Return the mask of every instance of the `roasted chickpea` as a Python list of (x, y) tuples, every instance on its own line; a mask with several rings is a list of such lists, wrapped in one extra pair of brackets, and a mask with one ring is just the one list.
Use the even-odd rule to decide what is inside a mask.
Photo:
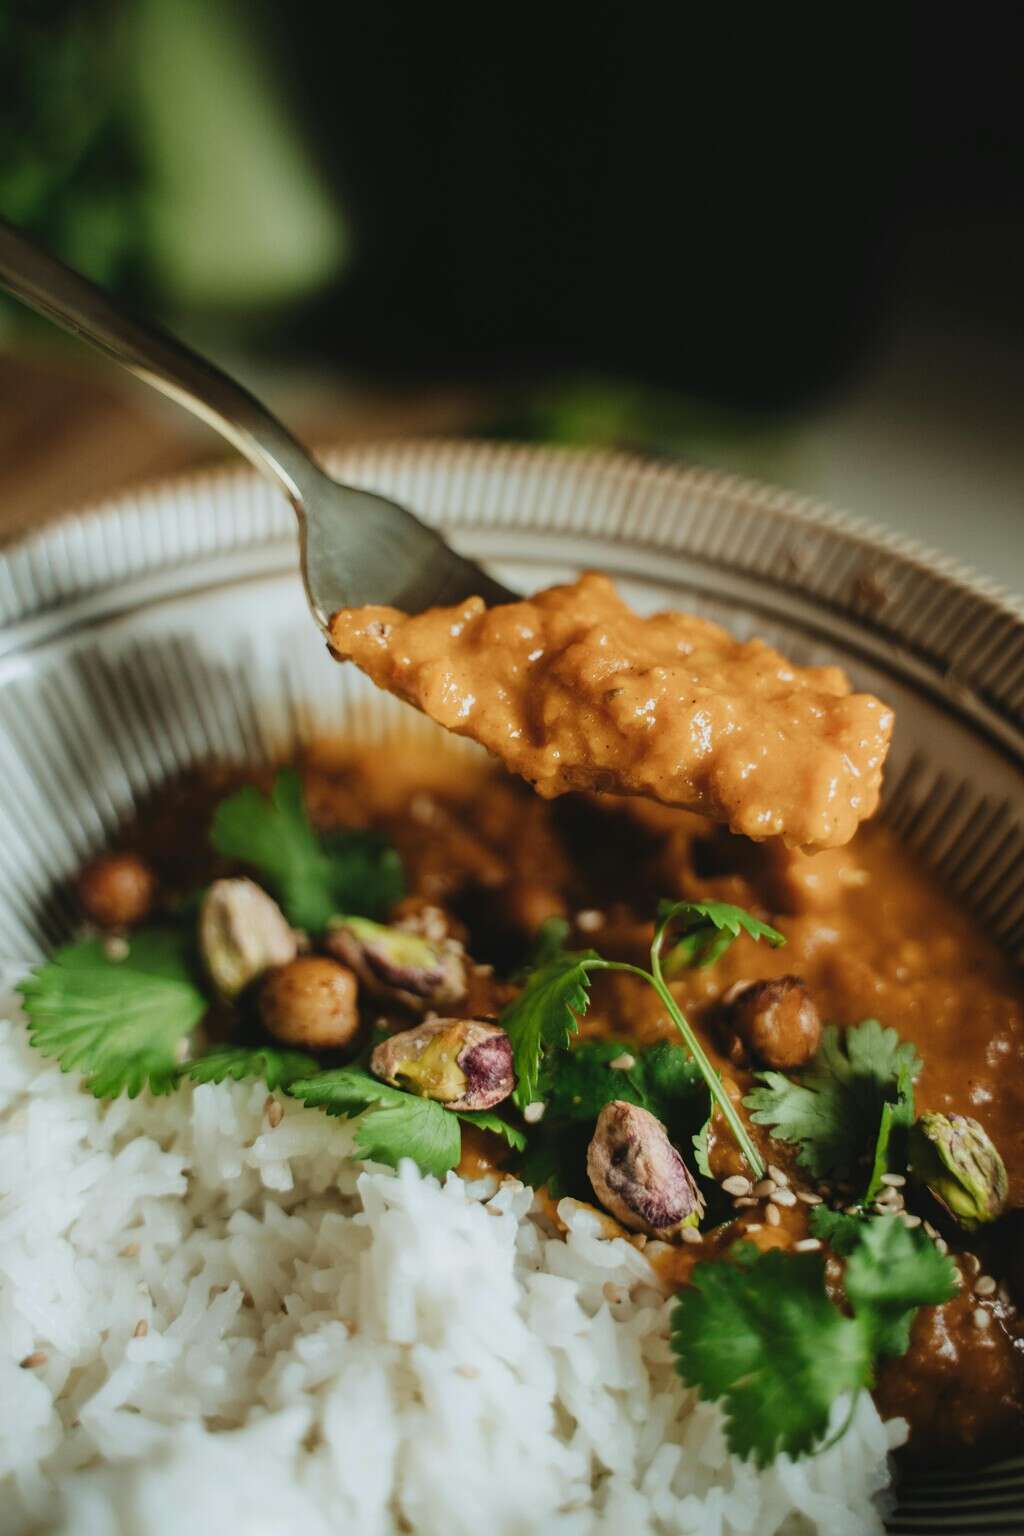
[(810, 1060), (817, 1051), (821, 1035), (821, 1020), (804, 982), (793, 975), (777, 979), (755, 982), (739, 990), (729, 1002), (729, 1024), (742, 1043), (757, 1061), (768, 1067), (781, 1070), (796, 1068)]
[(136, 854), (129, 852), (115, 852), (101, 855), (85, 867), (78, 879), (77, 890), (80, 903), (87, 917), (101, 927), (116, 928), (132, 926), (142, 921), (151, 911), (156, 889), (156, 879), (148, 864)]
[(337, 1049), (351, 1044), (359, 1029), (357, 1002), (358, 988), (356, 977), (350, 969), (322, 956), (302, 956), (270, 972), (263, 984), (260, 995), (260, 1014), (266, 1031), (283, 1044), (316, 1050)]

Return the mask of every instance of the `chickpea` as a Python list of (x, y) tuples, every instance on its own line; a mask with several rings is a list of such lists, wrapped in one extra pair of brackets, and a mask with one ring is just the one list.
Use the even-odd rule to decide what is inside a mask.
[(761, 1064), (779, 1070), (791, 1069), (804, 1065), (817, 1051), (821, 1035), (821, 1021), (814, 1003), (803, 981), (793, 975), (777, 979), (752, 983), (741, 990), (730, 1000), (729, 1022), (741, 1041)]
[(318, 1050), (341, 1048), (351, 1043), (360, 1028), (357, 1002), (358, 986), (356, 978), (350, 969), (322, 956), (305, 955), (270, 972), (262, 986), (259, 1006), (263, 1024), (269, 1034), (284, 1044)]
[(99, 856), (85, 867), (78, 879), (77, 890), (80, 903), (87, 917), (102, 928), (117, 928), (131, 926), (141, 922), (150, 912), (156, 892), (156, 881), (153, 871), (138, 855), (130, 852), (113, 852)]

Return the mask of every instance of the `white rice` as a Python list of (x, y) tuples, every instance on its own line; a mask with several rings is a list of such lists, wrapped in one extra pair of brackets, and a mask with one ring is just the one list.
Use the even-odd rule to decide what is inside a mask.
[(280, 1125), (270, 1127), (261, 1084), (202, 1086), (164, 1098), (99, 1104), (29, 1048), (14, 1009), (0, 1025), (0, 1534), (56, 1530), (82, 1536), (243, 1536), (414, 1533), (430, 1536), (524, 1536), (528, 1533), (733, 1536), (814, 1531), (853, 1536), (883, 1530), (877, 1497), (889, 1484), (887, 1453), (905, 1437), (902, 1420), (884, 1424), (864, 1394), (848, 1434), (822, 1456), (758, 1472), (727, 1455), (719, 1412), (685, 1390), (671, 1368), (665, 1300), (644, 1257), (628, 1243), (603, 1237), (592, 1211), (563, 1201), (568, 1240), (550, 1237), (523, 1186), (424, 1179), (408, 1164), (397, 1175), (351, 1160), (352, 1127), (287, 1101)]

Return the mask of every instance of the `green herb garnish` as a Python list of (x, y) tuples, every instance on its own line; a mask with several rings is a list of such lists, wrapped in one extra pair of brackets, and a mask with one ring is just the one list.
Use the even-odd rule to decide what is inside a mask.
[(305, 811), (300, 776), (293, 770), (283, 770), (277, 775), (269, 798), (250, 785), (221, 801), (214, 815), (210, 839), (216, 852), (254, 868), (274, 894), (292, 925), (320, 933), (332, 916), (342, 913), (378, 919), (403, 895), (403, 872), (398, 855), (380, 835), (365, 829), (317, 835)]
[(662, 953), (667, 937), (681, 928), (682, 936), (669, 954), (690, 958), (693, 963), (704, 964), (720, 957), (742, 931), (777, 947), (785, 942), (783, 936), (738, 908), (722, 903), (661, 902), (651, 952), (651, 970), (604, 959), (593, 950), (555, 955), (530, 976), (521, 995), (504, 1011), (501, 1021), (513, 1044), (517, 1084), (515, 1099), (522, 1109), (537, 1098), (541, 1065), (546, 1053), (568, 1044), (589, 1004), (590, 977), (595, 970), (616, 971), (633, 975), (653, 986), (756, 1177), (763, 1173), (763, 1162), (709, 1059), (670, 991), (662, 965)]
[(102, 940), (90, 940), (63, 947), (19, 986), (32, 1044), (45, 1056), (58, 1060), (63, 1071), (79, 1070), (87, 1087), (97, 1098), (114, 1098), (124, 1092), (134, 1099), (146, 1085), (155, 1095), (170, 1092), (177, 1082), (181, 1046), (207, 1009), (207, 1000), (194, 982), (192, 947), (181, 930), (155, 928), (136, 932), (129, 941), (125, 959), (111, 960)]
[(291, 1082), (287, 1092), (309, 1106), (318, 1107), (333, 1115), (360, 1117), (355, 1143), (359, 1156), (395, 1167), (404, 1157), (412, 1160), (425, 1172), (441, 1178), (461, 1161), (461, 1121), (504, 1136), (512, 1147), (523, 1148), (525, 1135), (490, 1111), (452, 1112), (440, 1103), (388, 1085), (361, 1068), (352, 1066), (324, 1071)]
[(182, 1066), (179, 1073), (197, 1083), (219, 1083), (227, 1080), (240, 1081), (247, 1078), (262, 1079), (269, 1089), (287, 1089), (292, 1082), (317, 1071), (316, 1059), (298, 1051), (269, 1047), (221, 1046)]
[(913, 1119), (913, 1082), (923, 1066), (913, 1043), (901, 1041), (895, 1030), (883, 1028), (877, 1020), (870, 1019), (841, 1033), (835, 1025), (825, 1028), (818, 1053), (808, 1067), (793, 1079), (775, 1071), (758, 1073), (761, 1085), (743, 1099), (755, 1123), (771, 1126), (773, 1136), (798, 1146), (797, 1160), (816, 1178), (851, 1178), (866, 1157), (872, 1163), (869, 1188), (873, 1198), (894, 1157), (892, 1146), (894, 1133), (909, 1126)]
[(954, 1267), (921, 1232), (910, 1232), (895, 1216), (860, 1222), (848, 1217), (860, 1230), (842, 1228), (849, 1247), (844, 1283), (853, 1315), (848, 1317), (830, 1300), (825, 1287), (825, 1260), (820, 1253), (757, 1252), (750, 1243), (735, 1245), (726, 1261), (701, 1262), (693, 1269), (692, 1286), (679, 1294), (673, 1313), (671, 1340), (680, 1377), (706, 1399), (722, 1403), (730, 1451), (765, 1467), (781, 1453), (796, 1457), (813, 1451), (827, 1431), (832, 1405), (842, 1393), (856, 1394), (873, 1383), (878, 1359), (905, 1351), (918, 1306), (946, 1301), (956, 1292)]

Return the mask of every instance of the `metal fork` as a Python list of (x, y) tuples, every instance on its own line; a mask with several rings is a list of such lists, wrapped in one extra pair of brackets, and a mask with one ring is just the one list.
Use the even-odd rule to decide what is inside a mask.
[(477, 593), (490, 605), (512, 600), (516, 596), (454, 550), (403, 506), (380, 495), (337, 482), (327, 474), (275, 416), (250, 393), (213, 364), (158, 327), (133, 316), (103, 290), (47, 253), (9, 224), (0, 219), (0, 283), (21, 300), (68, 331), (90, 342), (139, 378), (207, 422), (243, 454), (260, 473), (287, 496), (299, 521), (302, 577), (311, 611), (322, 630), (337, 609), (364, 604), (389, 604), (412, 614), (434, 605), (457, 603)]

